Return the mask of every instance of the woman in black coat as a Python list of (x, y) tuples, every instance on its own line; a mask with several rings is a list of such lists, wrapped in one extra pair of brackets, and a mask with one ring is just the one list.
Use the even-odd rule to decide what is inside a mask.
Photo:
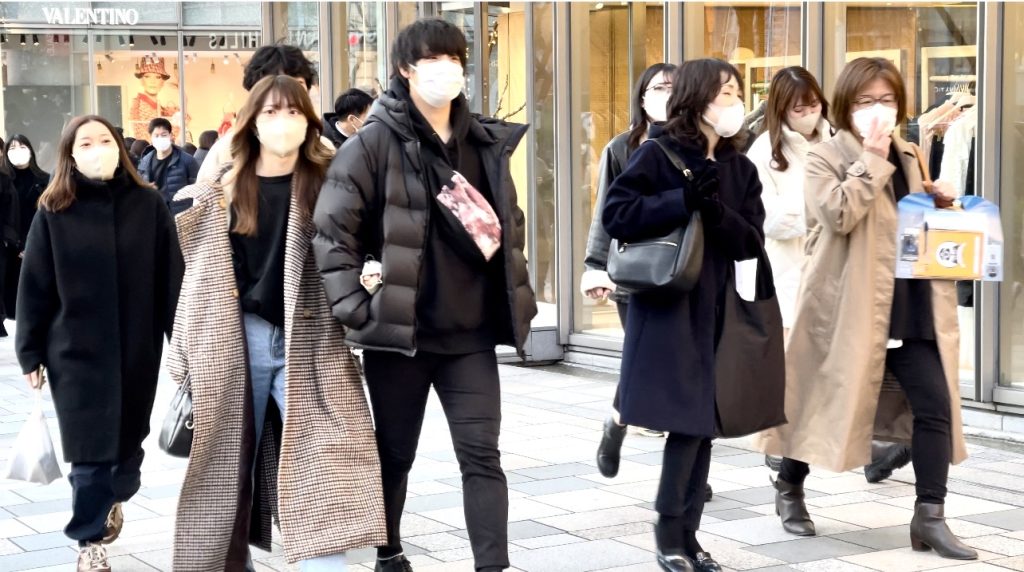
[(687, 181), (656, 142), (647, 142), (634, 152), (624, 172), (610, 186), (603, 213), (603, 224), (610, 235), (625, 242), (660, 237), (689, 222), (692, 213), (700, 212), (704, 225), (705, 243), (703, 265), (698, 284), (687, 294), (638, 293), (630, 296), (620, 384), (621, 422), (669, 432), (656, 508), (660, 516), (655, 529), (658, 565), (671, 572), (716, 571), (721, 567), (701, 548), (694, 535), (700, 523), (710, 462), (711, 439), (715, 432), (715, 351), (721, 328), (720, 310), (729, 267), (736, 261), (758, 257), (763, 248), (761, 187), (755, 166), (738, 152), (735, 137), (743, 122), (742, 81), (735, 67), (716, 59), (686, 61), (675, 73), (667, 123), (663, 131), (654, 130), (650, 133), (679, 157), (694, 174), (694, 181)]
[(8, 142), (5, 149), (5, 156), (11, 171), (17, 200), (17, 208), (12, 211), (18, 238), (17, 243), (8, 248), (6, 275), (3, 286), (4, 290), (4, 304), (9, 319), (16, 315), (16, 299), (21, 267), (21, 262), (30, 225), (36, 213), (38, 200), (49, 183), (50, 175), (38, 166), (33, 146), (25, 135), (15, 134)]
[(141, 444), (147, 434), (157, 383), (164, 335), (169, 336), (183, 267), (171, 216), (160, 194), (140, 178), (112, 124), (97, 115), (72, 119), (62, 135), (54, 178), (40, 199), (40, 209), (29, 230), (23, 262), (16, 339), (17, 358), (32, 388), (42, 386), (41, 368), (46, 367), (59, 423), (65, 460), (71, 463), (72, 517), (64, 532), (80, 543), (79, 570), (108, 570), (104, 545), (118, 536), (123, 519), (119, 505), (132, 497), (140, 486)]

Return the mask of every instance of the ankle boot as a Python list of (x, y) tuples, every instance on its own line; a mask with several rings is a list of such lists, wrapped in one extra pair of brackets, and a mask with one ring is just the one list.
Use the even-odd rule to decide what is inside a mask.
[(907, 445), (899, 444), (872, 442), (872, 462), (864, 468), (865, 479), (870, 483), (877, 483), (889, 478), (894, 471), (908, 464), (911, 459), (911, 450)]
[(978, 558), (977, 552), (960, 541), (949, 529), (944, 518), (944, 505), (929, 503), (916, 503), (914, 514), (910, 527), (911, 544), (914, 551), (926, 551), (933, 548), (941, 557), (960, 560), (973, 560)]
[(601, 474), (607, 478), (611, 478), (617, 475), (619, 468), (621, 447), (627, 430), (627, 426), (616, 424), (613, 418), (609, 417), (605, 422), (603, 430), (603, 435), (597, 453), (597, 465)]
[(814, 524), (809, 515), (805, 503), (805, 496), (803, 486), (789, 483), (781, 479), (772, 481), (777, 492), (775, 502), (777, 515), (781, 517), (782, 526), (787, 532), (800, 536), (815, 536), (816, 532)]

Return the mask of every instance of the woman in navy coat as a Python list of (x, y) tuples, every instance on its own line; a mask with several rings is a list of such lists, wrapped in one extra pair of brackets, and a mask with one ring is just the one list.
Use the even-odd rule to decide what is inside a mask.
[(659, 517), (655, 531), (659, 566), (670, 572), (715, 571), (722, 569), (696, 541), (709, 469), (711, 440), (715, 432), (715, 351), (721, 331), (721, 305), (731, 264), (759, 256), (763, 248), (761, 185), (754, 164), (737, 151), (744, 113), (742, 81), (736, 68), (721, 60), (705, 59), (686, 62), (676, 70), (669, 106), (669, 120), (663, 129), (653, 128), (651, 135), (671, 148), (695, 175), (695, 181), (688, 182), (655, 142), (647, 142), (634, 152), (624, 172), (610, 185), (602, 223), (612, 237), (625, 241), (647, 239), (664, 235), (688, 222), (692, 213), (700, 212), (704, 223), (705, 244), (703, 265), (698, 284), (687, 294), (639, 293), (630, 297), (620, 384), (621, 422), (668, 432), (656, 507)]

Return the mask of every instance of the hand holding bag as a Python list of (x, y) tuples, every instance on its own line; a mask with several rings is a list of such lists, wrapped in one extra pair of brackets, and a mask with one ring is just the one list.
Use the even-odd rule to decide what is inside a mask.
[[(745, 300), (737, 290), (735, 266), (730, 267), (723, 297), (722, 330), (715, 353), (716, 405), (716, 434), (727, 438), (744, 436), (786, 423), (785, 394), (786, 381), (784, 341), (781, 313), (776, 296), (771, 267), (763, 248), (757, 259), (755, 283), (751, 301)], [(749, 292), (751, 288), (741, 288)]]
[[(607, 265), (608, 275), (616, 285), (638, 292), (655, 291), (684, 293), (692, 289), (700, 277), (704, 250), (704, 237), (702, 220), (699, 212), (695, 211), (686, 225), (679, 228), (664, 236), (640, 241), (626, 242), (612, 239)], [(665, 154), (676, 168), (683, 174), (687, 184), (694, 184), (694, 176), (678, 156), (657, 139), (651, 139)]]
[(193, 408), (190, 377), (186, 377), (185, 381), (179, 385), (163, 423), (158, 443), (159, 447), (168, 454), (177, 457), (187, 458), (190, 454), (192, 444), (194, 425), (192, 412)]
[(35, 389), (35, 406), (15, 441), (6, 470), (5, 478), (19, 480), (45, 485), (49, 484), (62, 476), (44, 414), (42, 408), (43, 401), (41, 389)]

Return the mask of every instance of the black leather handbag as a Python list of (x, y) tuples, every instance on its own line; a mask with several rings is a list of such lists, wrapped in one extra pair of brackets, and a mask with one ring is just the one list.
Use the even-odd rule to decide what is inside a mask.
[[(608, 276), (617, 285), (639, 293), (653, 291), (682, 293), (691, 290), (699, 279), (703, 262), (704, 242), (703, 227), (700, 212), (694, 212), (687, 224), (662, 237), (630, 242), (612, 239), (607, 266)], [(650, 139), (658, 145), (676, 168), (681, 171), (688, 183), (693, 183), (695, 177), (678, 156), (657, 139)]]
[(159, 447), (168, 454), (172, 456), (185, 458), (189, 457), (192, 445), (194, 425), (193, 418), (193, 408), (190, 378), (186, 378), (176, 391), (164, 420), (158, 442)]

